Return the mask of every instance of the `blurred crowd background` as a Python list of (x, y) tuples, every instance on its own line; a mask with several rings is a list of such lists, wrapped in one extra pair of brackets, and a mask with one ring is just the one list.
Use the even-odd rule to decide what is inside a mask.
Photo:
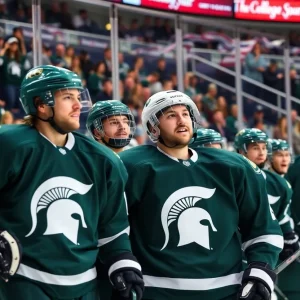
[[(92, 12), (96, 7), (87, 8), (84, 4), (74, 7), (69, 2), (53, 0), (42, 4), (43, 42), (42, 48), (43, 54), (42, 59), (43, 63), (67, 68), (78, 74), (89, 91), (93, 102), (113, 99), (112, 72), (112, 53), (109, 40), (110, 28), (108, 13), (106, 20), (99, 21)], [(119, 36), (121, 40), (119, 56), (119, 86), (120, 98), (132, 111), (136, 119), (137, 127), (135, 138), (138, 144), (149, 143), (141, 127), (141, 112), (146, 101), (152, 94), (164, 90), (177, 89), (176, 63), (174, 53), (174, 26), (168, 19), (148, 16), (139, 18), (129, 16), (119, 19)], [(24, 112), (19, 100), (20, 85), (25, 74), (33, 65), (32, 40), (32, 31), (30, 25), (32, 18), (31, 1), (0, 0), (0, 124), (22, 123)], [(193, 70), (191, 60), (185, 60), (184, 92), (193, 99), (202, 115), (202, 126), (217, 130), (225, 139), (229, 148), (237, 131), (237, 100), (235, 94), (200, 76)], [(242, 72), (247, 77), (281, 92), (285, 92), (283, 57), (283, 42), (245, 34), (242, 38), (242, 55), (243, 63)], [(201, 26), (194, 26), (185, 28), (183, 51), (196, 53), (229, 69), (234, 69), (232, 39), (230, 33)], [(276, 111), (245, 98), (244, 103), (244, 126), (258, 128), (264, 131), (272, 138), (287, 139), (287, 117)], [(291, 66), (289, 74), (291, 83), (291, 96), (300, 99), (300, 84), (297, 58), (300, 54), (300, 33), (295, 31), (289, 31), (289, 40), (292, 57)], [(269, 103), (284, 109), (286, 105), (284, 97), (250, 83), (244, 82), (243, 87), (244, 91)], [(291, 115), (293, 126), (294, 154), (300, 154), (300, 123), (298, 119), (300, 112), (300, 104), (293, 102)], [(199, 63), (196, 68), (222, 82), (234, 86), (234, 78)], [(85, 123), (86, 116), (82, 115), (81, 132), (86, 132)]]

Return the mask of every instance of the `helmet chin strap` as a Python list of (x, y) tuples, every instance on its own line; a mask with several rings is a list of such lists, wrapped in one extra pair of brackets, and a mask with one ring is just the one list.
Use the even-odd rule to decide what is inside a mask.
[(55, 114), (54, 109), (52, 106), (51, 109), (53, 114), (52, 117), (47, 118), (49, 119), (43, 119), (37, 116), (36, 117), (40, 120), (44, 122), (49, 122), (50, 125), (59, 133), (63, 135), (67, 134), (68, 132), (65, 131), (61, 128), (55, 123), (54, 118)]

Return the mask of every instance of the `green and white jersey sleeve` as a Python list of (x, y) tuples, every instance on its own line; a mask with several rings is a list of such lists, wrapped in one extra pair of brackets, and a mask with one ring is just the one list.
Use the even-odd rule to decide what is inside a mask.
[(0, 127), (0, 228), (16, 235), (22, 244), (23, 250), (23, 259), (17, 274), (12, 280), (21, 277), (26, 280), (31, 280), (42, 288), (51, 298), (66, 299), (78, 298), (95, 288), (97, 275), (95, 267), (95, 263), (98, 257), (103, 261), (107, 261), (121, 253), (131, 251), (128, 233), (129, 231), (124, 191), (127, 178), (127, 173), (121, 161), (112, 151), (80, 134), (68, 134), (68, 141), (64, 147), (57, 147), (35, 129), (25, 125), (8, 125)]

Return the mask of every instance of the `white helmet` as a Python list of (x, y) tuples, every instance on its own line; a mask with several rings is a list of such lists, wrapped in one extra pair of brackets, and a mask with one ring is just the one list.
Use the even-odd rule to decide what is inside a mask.
[[(191, 118), (193, 122), (193, 128), (197, 128), (200, 127), (201, 118), (197, 107), (194, 102), (190, 97), (183, 93), (178, 91), (171, 90), (159, 92), (151, 96), (147, 101), (143, 109), (142, 114), (142, 124), (149, 137), (153, 142), (157, 142), (160, 134), (160, 131), (158, 127), (159, 121), (157, 117), (157, 114), (162, 111), (166, 108), (176, 105), (185, 105), (189, 111)], [(150, 133), (149, 129), (149, 125), (154, 129)]]

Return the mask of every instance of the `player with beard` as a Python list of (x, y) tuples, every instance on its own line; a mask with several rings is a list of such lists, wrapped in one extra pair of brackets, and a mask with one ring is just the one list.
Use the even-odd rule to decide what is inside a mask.
[[(23, 257), (17, 272), (8, 282), (0, 281), (0, 299), (38, 300), (63, 299), (98, 300), (99, 296), (95, 264), (98, 257), (108, 266), (108, 275), (111, 282), (120, 295), (130, 299), (131, 288), (137, 292), (138, 300), (142, 297), (143, 284), (141, 268), (132, 254), (129, 238), (129, 228), (124, 190), (127, 179), (127, 172), (119, 158), (106, 148), (81, 134), (74, 132), (79, 129), (81, 111), (90, 109), (91, 100), (78, 75), (66, 69), (47, 65), (34, 68), (27, 73), (21, 85), (21, 101), (27, 116), (25, 125), (8, 125), (0, 127), (0, 227), (15, 234), (19, 240), (23, 250)], [(0, 276), (3, 277), (3, 258), (9, 257), (5, 248), (0, 242)]]
[[(292, 191), (289, 186), (286, 180), (274, 172), (267, 170), (262, 170), (263, 175), (265, 176), (268, 196), (269, 203), (281, 227), (284, 237), (284, 248), (280, 255), (280, 259), (285, 260), (297, 250), (299, 249), (298, 238), (297, 234), (292, 230), (290, 219), (290, 204), (292, 195)], [(237, 133), (234, 143), (235, 150), (254, 163), (260, 168), (263, 168), (267, 159), (267, 155), (272, 153), (272, 147), (266, 134), (260, 130), (255, 128), (251, 128), (247, 129), (244, 129)]]
[[(265, 181), (260, 170), (238, 154), (216, 149), (200, 148), (196, 151), (189, 148), (189, 143), (200, 122), (200, 114), (194, 102), (186, 95), (178, 91), (171, 90), (157, 93), (150, 97), (146, 103), (142, 113), (142, 124), (149, 137), (158, 147), (143, 145), (125, 151), (119, 154), (127, 169), (129, 177), (126, 189), (131, 230), (130, 235), (132, 247), (142, 266), (146, 288), (143, 299), (168, 300), (229, 299), (269, 299), (276, 276), (272, 269), (276, 263), (283, 244), (280, 228), (277, 221), (271, 215), (265, 189)], [(242, 247), (245, 251), (249, 264), (242, 274)], [(237, 228), (240, 229), (242, 245)]]
[(224, 148), (224, 141), (220, 133), (212, 129), (200, 128), (202, 129), (197, 129), (197, 133), (196, 137), (194, 137), (190, 143), (191, 148), (196, 150), (203, 147), (220, 149)]

